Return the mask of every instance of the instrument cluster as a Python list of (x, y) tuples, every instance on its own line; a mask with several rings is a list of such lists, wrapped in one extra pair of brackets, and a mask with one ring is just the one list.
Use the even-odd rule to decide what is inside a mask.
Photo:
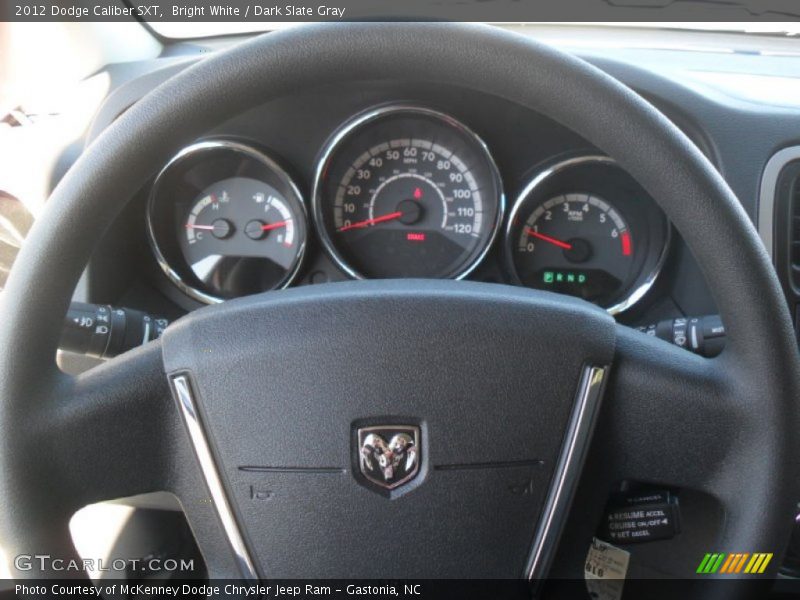
[(585, 298), (615, 314), (630, 308), (650, 289), (665, 259), (670, 237), (670, 224), (647, 193), (610, 158), (597, 155), (575, 156), (535, 169), (508, 207), (499, 170), (486, 143), (464, 123), (432, 109), (408, 105), (375, 107), (350, 119), (331, 136), (319, 153), (310, 198), (306, 199), (285, 165), (253, 144), (231, 139), (207, 139), (186, 148), (171, 160), (154, 181), (147, 207), (148, 237), (161, 269), (189, 297), (207, 304), (295, 284), (310, 241), (318, 242), (338, 269), (351, 278), (467, 278), (494, 247), (499, 253), (507, 282)]

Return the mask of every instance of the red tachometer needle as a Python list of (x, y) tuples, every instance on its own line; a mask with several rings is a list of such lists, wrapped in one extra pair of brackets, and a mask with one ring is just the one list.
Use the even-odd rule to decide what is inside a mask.
[(368, 227), (367, 226), (400, 218), (404, 213), (401, 211), (395, 211), (395, 212), (369, 219), (349, 224), (338, 229), (338, 232), (343, 232), (351, 229)]
[(282, 227), (286, 226), (288, 224), (288, 220), (283, 220), (285, 221), (281, 221), (270, 224), (263, 225), (261, 228), (262, 231), (268, 231)]
[(526, 233), (530, 236), (535, 237), (559, 247), (567, 250), (572, 249), (572, 245), (568, 243), (546, 235), (538, 232), (530, 228), (526, 228)]

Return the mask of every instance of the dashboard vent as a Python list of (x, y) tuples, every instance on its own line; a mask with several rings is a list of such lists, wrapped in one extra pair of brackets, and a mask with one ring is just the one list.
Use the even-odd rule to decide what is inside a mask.
[(789, 229), (788, 233), (790, 278), (792, 283), (795, 287), (800, 287), (800, 176), (793, 177), (789, 211)]
[[(772, 241), (773, 259), (777, 274), (783, 289), (791, 315), (794, 319), (796, 332), (800, 343), (800, 148), (781, 151), (773, 157), (774, 166), (767, 165), (764, 176), (764, 182), (772, 185), (762, 188), (762, 192), (769, 190), (773, 193), (771, 233), (773, 237)], [(761, 195), (765, 207), (769, 207), (770, 203), (767, 196)]]

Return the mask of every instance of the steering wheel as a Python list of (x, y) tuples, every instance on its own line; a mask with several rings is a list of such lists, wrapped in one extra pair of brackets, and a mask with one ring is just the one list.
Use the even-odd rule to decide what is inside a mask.
[[(744, 210), (713, 166), (675, 126), (633, 91), (579, 59), (494, 27), (450, 24), (338, 24), (309, 26), (262, 35), (202, 61), (164, 83), (130, 108), (87, 149), (59, 184), (20, 253), (4, 291), (0, 341), (0, 537), (9, 556), (41, 554), (76, 559), (67, 526), (72, 513), (88, 503), (164, 489), (179, 497), (212, 577), (423, 577), (545, 578), (549, 573), (581, 577), (582, 561), (612, 483), (628, 479), (701, 492), (713, 498), (723, 511), (712, 552), (774, 552), (776, 557), (761, 578), (773, 576), (788, 536), (797, 489), (799, 360), (791, 322), (769, 258)], [(173, 324), (161, 339), (74, 378), (59, 371), (54, 360), (64, 313), (94, 245), (122, 208), (172, 154), (221, 121), (260, 103), (313, 85), (381, 79), (436, 82), (494, 94), (531, 108), (570, 128), (619, 162), (654, 197), (688, 244), (706, 277), (728, 331), (727, 346), (719, 357), (708, 360), (616, 324), (605, 312), (583, 301), (526, 289), (458, 281), (373, 281), (318, 285), (242, 298), (193, 312)], [(405, 461), (403, 485), (377, 485), (368, 472), (368, 459)], [(19, 577), (58, 575), (35, 563)]]

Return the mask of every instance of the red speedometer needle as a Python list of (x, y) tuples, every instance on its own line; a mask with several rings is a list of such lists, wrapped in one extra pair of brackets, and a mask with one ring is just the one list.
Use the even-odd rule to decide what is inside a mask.
[(261, 231), (268, 231), (282, 227), (286, 226), (288, 224), (288, 220), (284, 220), (270, 224), (266, 224), (261, 227)]
[(572, 245), (568, 243), (552, 237), (546, 235), (538, 232), (530, 228), (526, 228), (526, 233), (530, 236), (535, 237), (559, 247), (567, 250), (572, 249)]
[(343, 232), (351, 229), (368, 227), (367, 226), (400, 218), (404, 213), (401, 211), (395, 211), (395, 212), (373, 218), (349, 224), (338, 229), (338, 232)]

